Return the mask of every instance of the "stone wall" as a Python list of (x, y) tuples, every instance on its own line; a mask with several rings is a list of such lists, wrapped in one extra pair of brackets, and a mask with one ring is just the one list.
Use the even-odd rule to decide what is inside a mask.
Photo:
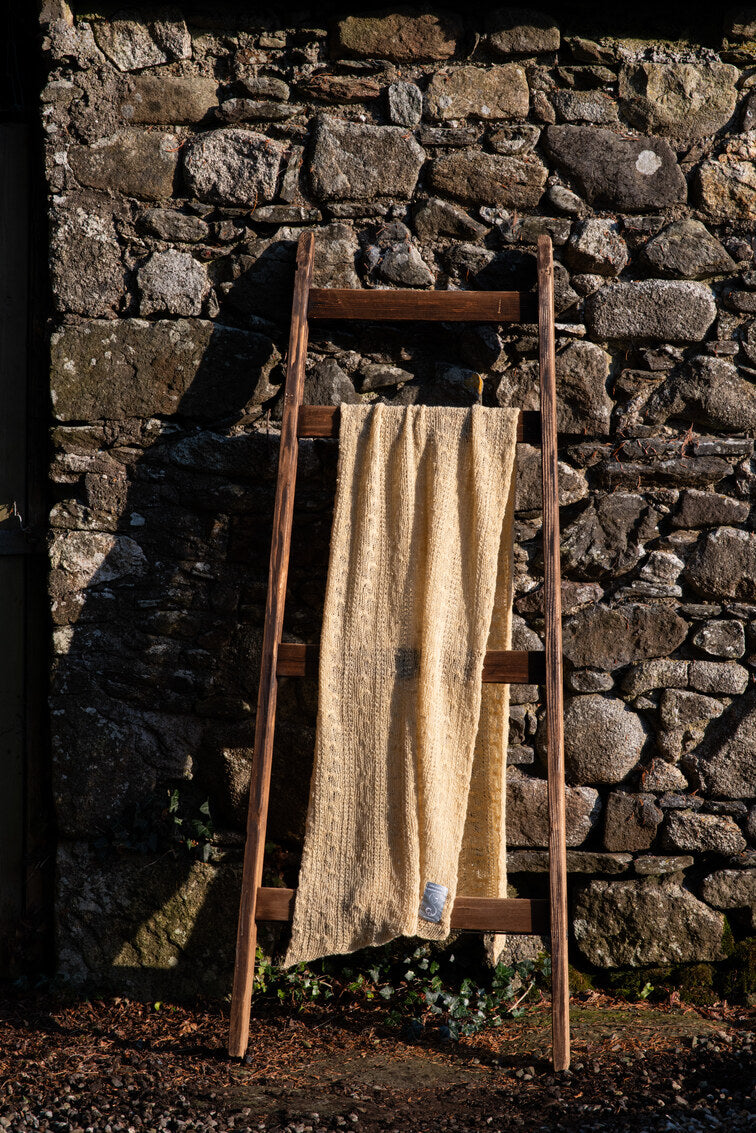
[[(567, 715), (566, 719), (572, 946), (576, 964), (599, 969), (721, 960), (751, 933), (756, 890), (756, 688), (756, 533), (753, 515), (756, 418), (756, 15), (729, 17), (718, 35), (667, 41), (651, 29), (620, 37), (577, 15), (570, 26), (543, 14), (465, 17), (446, 10), (359, 16), (244, 17), (220, 5), (77, 17), (58, 0), (45, 6), (44, 50), (50, 73), (42, 97), (50, 219), (52, 424), (50, 589), (54, 636), (52, 720), (58, 825), (58, 954), (61, 973), (133, 991), (227, 991), (231, 974), (245, 804), (259, 660), (295, 240), (306, 227), (316, 231), (318, 285), (460, 289), (532, 287), (536, 235), (549, 232), (556, 248)], [(538, 406), (536, 328), (473, 326), (313, 328), (306, 400)], [(538, 687), (513, 688), (509, 782), (510, 869), (517, 894), (543, 894), (546, 881), (546, 790)], [(334, 443), (302, 441), (286, 639), (317, 641), (335, 470)], [(270, 827), (270, 877), (294, 884), (313, 739), (315, 682), (282, 681)], [(517, 648), (540, 648), (542, 612), (538, 451), (522, 445), (517, 522)]]

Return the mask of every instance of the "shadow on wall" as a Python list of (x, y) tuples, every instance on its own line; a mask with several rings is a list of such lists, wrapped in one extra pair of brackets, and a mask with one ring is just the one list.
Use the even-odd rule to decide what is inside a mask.
[[(230, 991), (278, 451), (277, 425), (294, 267), (294, 240), (271, 244), (233, 285), (220, 318), (262, 326), (265, 333), (198, 319), (100, 321), (60, 328), (52, 342), (57, 480), (63, 497), (52, 513), (51, 586), (56, 646), (52, 699), (55, 790), (60, 835), (57, 912), (59, 970), (69, 978), (132, 995), (217, 995)], [(337, 448), (331, 441), (302, 441), (284, 638), (290, 641), (318, 641), (326, 574)], [(289, 679), (280, 682), (268, 838), (285, 849), (277, 857), (278, 883), (294, 884), (309, 787), (317, 697), (316, 681)], [(406, 329), (365, 327), (358, 344), (365, 353), (395, 350), (415, 375), (391, 400), (469, 404), (478, 398), (455, 374), (438, 377), (436, 362), (463, 355), (474, 340), (457, 333), (444, 354), (438, 328), (408, 346)], [(314, 330), (305, 401), (356, 400), (353, 385), (329, 355), (356, 347), (355, 331)], [(316, 282), (341, 284), (330, 265), (316, 265)], [(214, 831), (211, 840), (203, 829), (207, 799)], [(279, 325), (260, 321), (261, 309)], [(319, 251), (328, 260), (327, 239)]]
[[(278, 449), (278, 435), (249, 429), (276, 397), (283, 372), (284, 328), (270, 327), (273, 337), (203, 320), (163, 320), (124, 320), (63, 327), (52, 338), (57, 464), (64, 499), (54, 508), (51, 585), (56, 645), (52, 698), (55, 792), (60, 836), (58, 906), (59, 970), (74, 980), (88, 979), (131, 994), (216, 994), (231, 987), (249, 758), (251, 754)], [(311, 441), (303, 444), (299, 463), (304, 486), (297, 518), (291, 582), (296, 640), (316, 639), (329, 533), (333, 446)], [(278, 841), (300, 836), (314, 735), (314, 688), (302, 681), (281, 684), (270, 831)], [(294, 262), (293, 244), (266, 251), (279, 283), (280, 311), (289, 314)], [(209, 799), (213, 838), (208, 842), (203, 804)]]

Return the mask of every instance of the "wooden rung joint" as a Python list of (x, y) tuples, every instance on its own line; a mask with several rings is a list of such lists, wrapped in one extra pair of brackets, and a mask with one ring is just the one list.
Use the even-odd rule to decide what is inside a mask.
[[(320, 405), (302, 405), (299, 409), (297, 429), (298, 437), (336, 438), (339, 434), (340, 407), (336, 406)], [(517, 441), (537, 445), (541, 443), (541, 415), (539, 411), (521, 411), (517, 428)]]
[(537, 296), (532, 293), (516, 291), (423, 291), (403, 289), (360, 289), (310, 288), (307, 315), (311, 320), (420, 321), (514, 323), (535, 323), (537, 316)]
[[(531, 684), (536, 685), (545, 683), (545, 672), (544, 653), (537, 651), (509, 651), (499, 650), (486, 652), (484, 659), (482, 677), (482, 683)], [(281, 677), (318, 677), (319, 645), (281, 642), (278, 646), (276, 676)]]
[[(546, 934), (549, 930), (549, 904), (547, 900), (529, 899), (500, 899), (457, 895), (450, 918), (452, 930), (516, 934)], [(256, 916), (258, 922), (290, 922), (292, 918), (296, 889), (261, 887), (257, 889)]]

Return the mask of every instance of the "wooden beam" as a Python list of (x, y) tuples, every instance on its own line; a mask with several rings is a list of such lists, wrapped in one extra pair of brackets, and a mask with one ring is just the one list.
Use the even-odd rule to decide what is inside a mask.
[(297, 418), (303, 390), (308, 336), (307, 299), (312, 277), (314, 254), (314, 234), (306, 231), (299, 237), (287, 367), (267, 594), (250, 788), (229, 1035), (229, 1055), (242, 1058), (248, 1045), (250, 1012), (254, 973), (256, 941), (256, 899), (262, 874), (270, 785), (277, 688), (276, 677), (278, 647), (281, 638), (289, 559), (298, 451), (297, 436)]
[[(543, 934), (549, 931), (549, 902), (544, 900), (484, 898), (458, 895), (453, 906), (451, 921), (451, 928), (458, 931), (501, 932), (512, 934)], [(260, 887), (257, 896), (257, 921), (288, 922), (292, 919), (296, 890), (292, 889)]]
[[(338, 437), (340, 407), (323, 405), (302, 405), (299, 411), (297, 436), (302, 437)], [(540, 445), (541, 437), (541, 411), (521, 411), (517, 429), (517, 441)]]
[(503, 323), (508, 322), (536, 322), (537, 304), (535, 295), (516, 291), (426, 291), (391, 289), (328, 289), (311, 288), (309, 295), (308, 319), (359, 319), (369, 321), (461, 321)]
[[(543, 684), (545, 680), (544, 653), (535, 651), (501, 651), (487, 651), (484, 659), (482, 681), (488, 683)], [(277, 676), (302, 677), (318, 677), (319, 645), (280, 642), (278, 650)]]
[(541, 387), (544, 593), (548, 798), (551, 931), (553, 1064), (556, 1071), (568, 1069), (570, 1060), (566, 844), (565, 783), (564, 761), (560, 553), (554, 324), (554, 277), (551, 239), (540, 235), (537, 246), (540, 380)]

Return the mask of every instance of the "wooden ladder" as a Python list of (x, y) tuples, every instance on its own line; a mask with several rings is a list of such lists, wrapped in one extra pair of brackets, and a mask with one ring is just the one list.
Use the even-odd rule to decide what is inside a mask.
[(229, 1055), (242, 1058), (247, 1049), (258, 921), (291, 921), (295, 890), (261, 887), (271, 772), (278, 676), (317, 676), (318, 646), (281, 642), (289, 558), (299, 437), (338, 437), (339, 407), (302, 405), (309, 319), (414, 320), (539, 323), (541, 412), (521, 412), (517, 439), (542, 444), (545, 652), (489, 651), (484, 658), (483, 682), (546, 684), (550, 900), (503, 899), (456, 896), (451, 919), (452, 929), (517, 934), (551, 933), (553, 1062), (556, 1071), (569, 1068), (566, 865), (560, 572), (552, 245), (548, 236), (539, 237), (537, 255), (538, 294), (503, 292), (324, 289), (311, 287), (315, 240), (308, 231), (298, 241), (266, 608), (230, 1022)]

